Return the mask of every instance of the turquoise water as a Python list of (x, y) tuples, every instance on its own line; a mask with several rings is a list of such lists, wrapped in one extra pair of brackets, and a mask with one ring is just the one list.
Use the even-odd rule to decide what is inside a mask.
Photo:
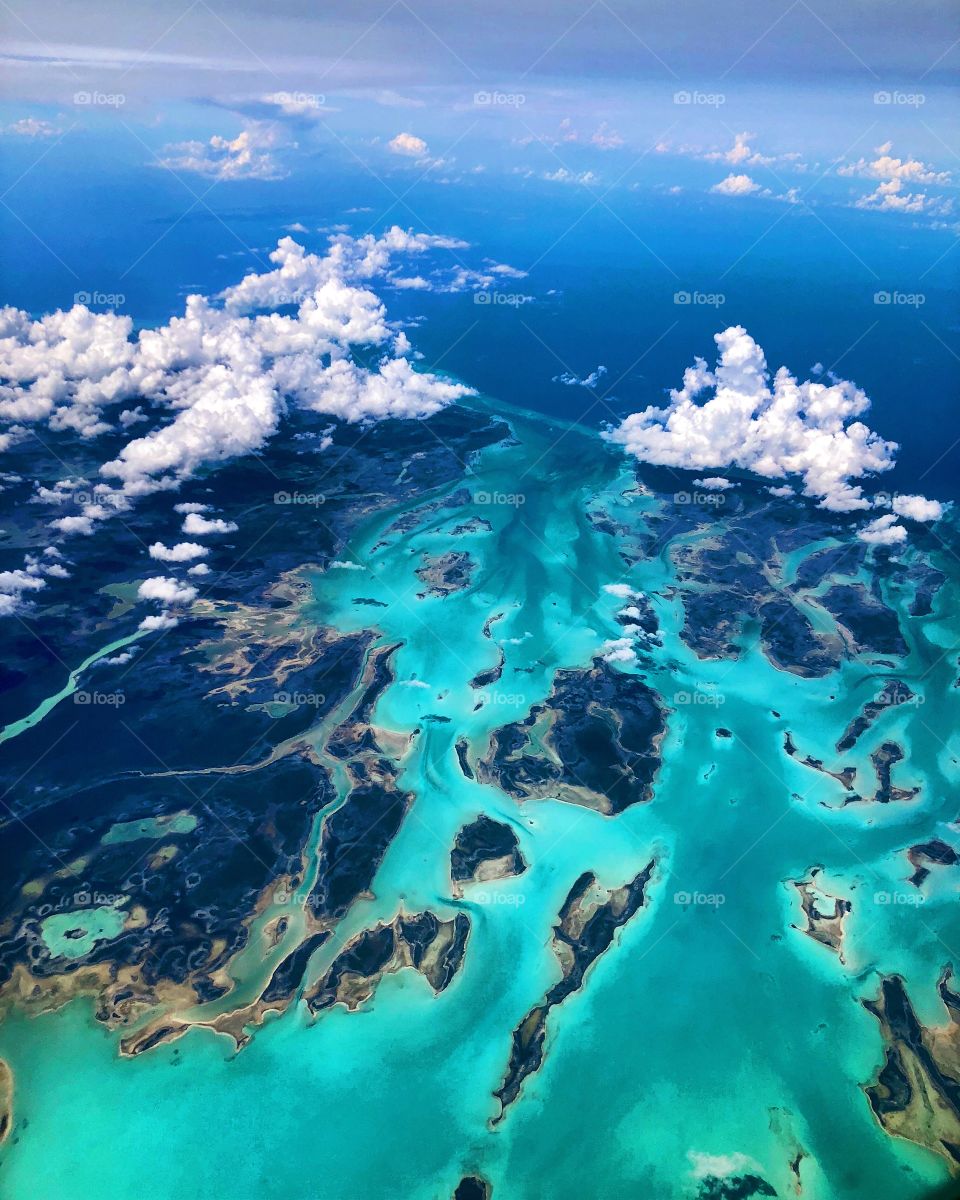
[[(485, 451), (467, 480), (472, 506), (427, 513), (410, 533), (389, 532), (397, 510), (369, 519), (343, 554), (365, 570), (317, 572), (308, 619), (350, 631), (376, 621), (386, 643), (400, 640), (395, 681), (377, 705), (376, 724), (404, 735), (421, 729), (403, 763), (400, 785), (415, 792), (415, 805), (383, 860), (371, 897), (358, 903), (310, 964), (314, 979), (351, 935), (406, 908), (470, 913), (472, 930), (461, 972), (439, 997), (415, 971), (387, 976), (359, 1013), (336, 1008), (311, 1022), (302, 1004), (265, 1021), (244, 1051), (203, 1027), (134, 1059), (124, 1058), (83, 1001), (34, 1019), (11, 1015), (0, 1029), (0, 1055), (14, 1067), (16, 1128), (3, 1149), (0, 1179), (11, 1200), (72, 1200), (131, 1195), (153, 1200), (387, 1197), (445, 1198), (465, 1173), (482, 1172), (499, 1200), (566, 1200), (585, 1196), (691, 1198), (703, 1174), (755, 1171), (784, 1195), (794, 1194), (790, 1163), (801, 1148), (803, 1195), (814, 1200), (918, 1200), (949, 1179), (943, 1160), (880, 1129), (861, 1090), (883, 1061), (879, 1028), (858, 1000), (877, 993), (877, 972), (901, 972), (922, 1021), (943, 1022), (935, 979), (959, 942), (955, 881), (935, 871), (921, 903), (876, 902), (877, 893), (907, 896), (910, 869), (901, 850), (956, 820), (956, 726), (957, 583), (948, 582), (929, 617), (904, 623), (911, 654), (899, 673), (927, 702), (884, 714), (845, 758), (870, 779), (869, 752), (892, 737), (910, 750), (895, 782), (923, 785), (916, 802), (841, 808), (841, 785), (783, 753), (783, 731), (791, 730), (801, 752), (835, 765), (835, 739), (886, 676), (860, 659), (824, 679), (804, 679), (775, 670), (746, 633), (739, 661), (701, 662), (678, 637), (683, 618), (667, 550), (626, 568), (616, 539), (592, 527), (588, 507), (637, 529), (656, 501), (637, 492), (630, 465), (595, 436), (516, 417), (519, 444)], [(464, 778), (453, 747), (461, 736), (481, 755), (490, 733), (548, 696), (556, 668), (587, 665), (605, 641), (622, 635), (614, 617), (625, 602), (603, 589), (621, 581), (653, 598), (664, 644), (646, 675), (671, 709), (654, 799), (613, 818), (549, 799), (519, 805), (502, 791)], [(660, 863), (645, 905), (588, 973), (586, 984), (550, 1015), (545, 1061), (497, 1126), (491, 1128), (514, 1027), (560, 975), (549, 933), (572, 882), (585, 869), (617, 887), (656, 855)], [(448, 856), (457, 830), (481, 811), (512, 825), (530, 869), (520, 877), (466, 887), (463, 902), (452, 898)], [(256, 935), (233, 966), (239, 986), (230, 997), (187, 1014), (198, 1022), (256, 995), (279, 957), (303, 935), (296, 911), (311, 887), (309, 881), (258, 919), (256, 931), (281, 912), (292, 919), (281, 947), (267, 953)], [(843, 962), (794, 928), (803, 921), (792, 881), (822, 863), (822, 889), (852, 899)], [(418, 597), (420, 555), (467, 549), (477, 564), (470, 588), (446, 597)], [(495, 663), (501, 646), (507, 666), (478, 711), (469, 678)], [(87, 912), (87, 937), (110, 936), (110, 919)], [(451, 534), (470, 514), (486, 519), (491, 531)], [(59, 914), (47, 940), (61, 937), (72, 914)], [(378, 598), (386, 608), (357, 607), (356, 596)]]

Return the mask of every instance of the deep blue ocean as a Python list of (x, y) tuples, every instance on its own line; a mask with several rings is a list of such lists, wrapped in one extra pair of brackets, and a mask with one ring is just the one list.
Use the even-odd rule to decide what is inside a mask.
[[(761, 198), (743, 202), (687, 191), (671, 194), (659, 183), (633, 190), (479, 175), (450, 185), (388, 183), (359, 168), (347, 171), (317, 156), (291, 179), (265, 185), (255, 181), (216, 184), (157, 171), (145, 187), (142, 147), (77, 138), (40, 169), (17, 179), (32, 159), (11, 152), (2, 166), (3, 181), (16, 182), (16, 210), (30, 214), (31, 234), (5, 209), (0, 267), (5, 301), (38, 314), (71, 304), (77, 292), (117, 294), (136, 324), (158, 324), (181, 310), (188, 291), (217, 292), (249, 270), (265, 270), (269, 251), (294, 222), (309, 230), (292, 234), (310, 249), (323, 251), (330, 229), (379, 233), (390, 224), (462, 238), (471, 248), (436, 256), (436, 262), (482, 269), (487, 259), (530, 272), (525, 278), (498, 280), (502, 303), (477, 304), (474, 294), (381, 289), (391, 318), (419, 321), (409, 335), (425, 361), (457, 376), (496, 401), (596, 425), (660, 400), (698, 353), (712, 363), (715, 332), (742, 323), (765, 350), (770, 369), (785, 365), (802, 380), (816, 362), (863, 387), (872, 400), (871, 427), (902, 444), (895, 473), (881, 484), (945, 499), (957, 495), (956, 457), (943, 437), (956, 412), (960, 363), (960, 326), (954, 300), (960, 258), (953, 229), (920, 227), (908, 216), (864, 212), (837, 205), (811, 209)], [(583, 378), (601, 364), (608, 369), (594, 391), (552, 381), (567, 370)], [(80, 167), (75, 157), (92, 153), (108, 179)], [(903, 302), (877, 303), (878, 292), (909, 298)], [(678, 292), (703, 302), (675, 303)]]

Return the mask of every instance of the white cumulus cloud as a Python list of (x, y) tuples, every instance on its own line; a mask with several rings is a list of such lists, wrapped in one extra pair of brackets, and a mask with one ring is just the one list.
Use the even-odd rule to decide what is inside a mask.
[[(101, 480), (80, 492), (67, 487), (41, 488), (37, 496), (67, 508), (52, 524), (60, 535), (91, 534), (100, 521), (131, 508), (137, 497), (176, 486), (201, 468), (258, 450), (297, 408), (357, 423), (392, 418), (424, 418), (471, 392), (469, 388), (412, 367), (410, 340), (388, 322), (385, 307), (368, 283), (396, 271), (395, 257), (464, 247), (458, 239), (415, 233), (394, 226), (381, 236), (332, 236), (327, 254), (309, 254), (289, 236), (278, 242), (269, 271), (251, 274), (216, 297), (188, 296), (184, 313), (157, 328), (134, 331), (130, 317), (93, 311), (83, 304), (39, 318), (13, 308), (0, 309), (0, 430), (0, 447), (23, 435), (28, 426), (42, 423), (56, 431), (68, 430), (90, 439), (117, 428), (118, 414), (149, 410), (149, 426), (100, 468)], [(178, 511), (200, 510), (205, 506), (192, 504)]]
[(731, 173), (721, 181), (713, 186), (710, 190), (715, 193), (728, 196), (744, 196), (758, 191), (760, 186), (745, 173), (737, 174)]
[(185, 562), (204, 557), (209, 553), (209, 549), (197, 543), (181, 542), (169, 547), (158, 541), (152, 544), (149, 548), (150, 557), (160, 561), (171, 562)]
[(191, 586), (183, 584), (175, 578), (167, 576), (155, 576), (144, 580), (139, 586), (137, 594), (139, 599), (157, 601), (165, 605), (191, 603), (197, 596), (197, 589)]
[(939, 520), (943, 515), (944, 507), (940, 502), (928, 499), (919, 495), (898, 495), (893, 497), (891, 504), (894, 513), (900, 516), (920, 522), (929, 522)]
[(628, 417), (606, 435), (646, 463), (695, 470), (736, 467), (775, 481), (797, 476), (806, 496), (817, 498), (823, 508), (841, 512), (871, 507), (856, 479), (892, 468), (897, 447), (868, 428), (859, 418), (870, 408), (870, 400), (854, 383), (842, 380), (800, 382), (783, 366), (771, 377), (762, 349), (742, 326), (732, 326), (715, 336), (720, 355), (714, 370), (700, 357), (685, 371), (682, 388), (671, 390), (669, 403), (662, 407), (651, 406)]
[(711, 476), (709, 477), (694, 478), (693, 484), (711, 490), (723, 491), (728, 490), (737, 486), (730, 480), (721, 476)]
[(907, 537), (907, 531), (905, 527), (897, 523), (897, 518), (895, 514), (886, 514), (871, 522), (858, 531), (857, 537), (868, 544), (886, 546), (896, 545), (904, 542)]
[(273, 153), (280, 145), (291, 145), (281, 138), (275, 125), (261, 122), (253, 122), (233, 139), (214, 134), (207, 142), (195, 141), (169, 144), (163, 148), (157, 165), (175, 172), (191, 172), (221, 181), (246, 179), (273, 180), (285, 178), (288, 173)]
[(428, 145), (425, 140), (408, 132), (401, 132), (388, 142), (388, 148), (395, 154), (411, 157), (420, 158), (426, 157), (429, 153)]
[(236, 531), (239, 526), (234, 522), (225, 520), (221, 518), (207, 518), (196, 512), (190, 512), (185, 516), (182, 526), (183, 533), (201, 536), (212, 534), (223, 534)]

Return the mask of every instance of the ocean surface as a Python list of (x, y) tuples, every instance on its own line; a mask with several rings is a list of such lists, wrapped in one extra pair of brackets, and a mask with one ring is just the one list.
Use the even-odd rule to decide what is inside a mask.
[[(595, 1196), (688, 1198), (706, 1176), (757, 1174), (781, 1196), (793, 1195), (795, 1159), (808, 1200), (915, 1200), (949, 1192), (945, 1160), (880, 1128), (862, 1091), (884, 1060), (878, 1024), (859, 1001), (877, 993), (878, 972), (901, 974), (922, 1022), (943, 1022), (935, 980), (960, 943), (955, 881), (935, 873), (919, 902), (905, 879), (903, 848), (954, 826), (960, 747), (954, 648), (960, 638), (955, 570), (926, 618), (902, 621), (909, 652), (896, 671), (920, 699), (882, 717), (847, 758), (869, 776), (868, 750), (894, 737), (908, 753), (897, 782), (923, 786), (918, 802), (843, 807), (839, 783), (784, 754), (784, 732), (791, 729), (803, 753), (833, 763), (835, 739), (890, 671), (853, 657), (836, 673), (811, 680), (774, 668), (748, 626), (737, 661), (701, 661), (684, 642), (669, 538), (655, 555), (625, 566), (616, 541), (587, 518), (589, 510), (636, 529), (655, 505), (623, 457), (591, 431), (511, 410), (516, 443), (487, 448), (472, 462), (469, 503), (454, 518), (482, 517), (493, 528), (457, 538), (478, 564), (469, 588), (419, 600), (414, 561), (450, 549), (450, 511), (422, 512), (408, 532), (386, 534), (398, 511), (380, 512), (360, 526), (343, 557), (363, 568), (318, 571), (301, 618), (347, 631), (371, 624), (357, 594), (382, 602), (373, 612), (384, 643), (400, 642), (393, 681), (375, 709), (377, 727), (419, 736), (403, 760), (401, 781), (417, 798), (376, 875), (371, 895), (357, 904), (310, 965), (314, 977), (352, 934), (405, 909), (468, 914), (473, 924), (462, 970), (439, 996), (416, 971), (388, 975), (357, 1013), (338, 1007), (310, 1021), (301, 1004), (266, 1020), (239, 1054), (230, 1039), (201, 1028), (134, 1058), (123, 1057), (84, 999), (39, 1017), (9, 1016), (0, 1027), (0, 1055), (14, 1069), (16, 1127), (0, 1158), (3, 1193), (12, 1200), (70, 1200), (135, 1195), (145, 1200), (364, 1196), (449, 1197), (461, 1176), (482, 1173), (502, 1200)], [(603, 639), (617, 637), (618, 582), (650, 597), (665, 646), (641, 672), (671, 708), (653, 800), (612, 817), (555, 799), (517, 803), (498, 788), (467, 779), (457, 765), (455, 738), (481, 749), (492, 731), (545, 700), (557, 668), (588, 665)], [(500, 1123), (491, 1127), (514, 1026), (559, 976), (548, 936), (573, 879), (586, 870), (617, 887), (657, 857), (648, 901), (588, 972), (586, 983), (551, 1014), (544, 1061)], [(519, 877), (468, 886), (461, 900), (450, 893), (449, 850), (457, 830), (482, 811), (513, 827), (530, 869)], [(805, 935), (794, 881), (819, 864), (825, 892), (851, 898), (843, 960)], [(255, 935), (237, 965), (237, 995), (257, 995), (276, 961)], [(478, 711), (468, 680), (491, 665), (499, 645), (506, 668)], [(292, 914), (288, 944), (295, 944), (304, 889), (258, 919)], [(111, 937), (109, 906), (92, 916), (99, 937)], [(901, 613), (909, 597), (890, 586), (883, 599)], [(499, 612), (491, 640), (483, 623)]]
[[(468, 406), (509, 420), (515, 441), (487, 447), (469, 461), (461, 507), (423, 511), (420, 498), (371, 512), (338, 556), (358, 568), (307, 566), (311, 595), (297, 613), (302, 625), (378, 631), (378, 645), (401, 644), (373, 722), (409, 743), (398, 782), (416, 798), (365, 895), (312, 957), (306, 980), (319, 976), (353, 935), (404, 910), (469, 915), (472, 927), (461, 970), (439, 995), (416, 970), (387, 974), (359, 1011), (268, 1013), (244, 1048), (205, 1027), (129, 1058), (86, 996), (34, 1017), (13, 1009), (0, 1024), (0, 1056), (14, 1071), (14, 1126), (0, 1150), (0, 1193), (9, 1200), (265, 1200), (449, 1199), (462, 1176), (483, 1175), (497, 1200), (694, 1200), (709, 1181), (758, 1176), (784, 1198), (801, 1183), (804, 1200), (922, 1200), (953, 1195), (946, 1158), (881, 1128), (864, 1093), (884, 1064), (885, 1040), (863, 1000), (876, 1000), (881, 976), (899, 975), (924, 1026), (948, 1020), (936, 983), (947, 963), (960, 970), (957, 867), (934, 868), (920, 890), (909, 883), (908, 847), (956, 834), (960, 747), (958, 520), (953, 513), (906, 563), (930, 562), (947, 576), (928, 615), (910, 616), (914, 590), (868, 563), (842, 582), (861, 581), (901, 618), (905, 655), (849, 654), (836, 672), (808, 679), (772, 664), (750, 619), (738, 636), (739, 658), (701, 659), (686, 641), (674, 550), (723, 532), (728, 514), (719, 505), (696, 531), (661, 532), (654, 552), (631, 558), (591, 513), (635, 534), (660, 507), (602, 427), (661, 399), (725, 326), (742, 323), (768, 355), (803, 380), (815, 362), (860, 385), (872, 397), (871, 427), (902, 444), (896, 469), (877, 486), (957, 500), (960, 488), (943, 430), (955, 428), (957, 347), (955, 234), (837, 208), (829, 220), (759, 199), (732, 212), (723, 198), (621, 190), (595, 205), (589, 191), (505, 181), (494, 205), (490, 188), (417, 186), (395, 205), (364, 177), (301, 174), (263, 194), (252, 182), (184, 217), (191, 198), (160, 172), (154, 187), (118, 152), (108, 188), (73, 180), (69, 154), (59, 160), (63, 190), (25, 177), (18, 193), (41, 235), (72, 225), (71, 264), (38, 272), (25, 240), (3, 250), (4, 301), (38, 313), (70, 305), (79, 290), (119, 293), (138, 327), (167, 320), (191, 290), (212, 294), (263, 263), (290, 221), (310, 226), (298, 239), (317, 251), (341, 222), (355, 235), (394, 222), (466, 239), (465, 262), (506, 262), (528, 275), (502, 282), (503, 303), (476, 303), (475, 295), (384, 291), (390, 317), (405, 324), (422, 362), (478, 389)], [(621, 637), (620, 599), (606, 586), (625, 585), (651, 600), (663, 647), (622, 670), (641, 674), (669, 709), (652, 798), (613, 817), (552, 798), (519, 803), (499, 787), (464, 776), (455, 742), (482, 756), (491, 734), (548, 698), (557, 669), (589, 667), (605, 641)], [(545, 1059), (495, 1125), (514, 1028), (561, 976), (550, 935), (572, 883), (585, 870), (613, 889), (657, 859), (647, 901), (548, 1021)], [(227, 995), (181, 1015), (200, 1023), (258, 996), (279, 961), (303, 937), (310, 877), (257, 913)], [(906, 803), (845, 805), (841, 783), (801, 758), (838, 766), (837, 737), (894, 674), (915, 699), (880, 716), (842, 761), (870, 780), (872, 752), (890, 740), (905, 750), (895, 782), (921, 791)], [(106, 669), (95, 664), (143, 638), (101, 632), (61, 668), (46, 662), (43, 693), (1, 731), (0, 741), (36, 735)], [(451, 889), (450, 850), (458, 830), (482, 812), (513, 828), (529, 868), (520, 876)], [(48, 916), (42, 935), (49, 952), (71, 958), (118, 935), (121, 898), (105, 897), (83, 913)], [(850, 899), (841, 956), (806, 935), (796, 887), (815, 868), (824, 895)], [(477, 564), (468, 587), (424, 598), (416, 564), (455, 547)], [(188, 815), (113, 827), (112, 840), (131, 843), (192, 830)], [(839, 544), (838, 526), (785, 552), (778, 569), (785, 585), (812, 550)], [(479, 696), (468, 683), (503, 650), (504, 673)], [(594, 389), (558, 382), (566, 371), (584, 378), (602, 364), (607, 371)], [(878, 304), (881, 291), (923, 294), (922, 305)], [(320, 748), (334, 718), (324, 717), (303, 736)], [(320, 531), (302, 544), (302, 564), (316, 563)], [(678, 292), (718, 296), (711, 304), (676, 302)], [(282, 942), (270, 946), (265, 931), (285, 918)], [(323, 812), (309, 832), (308, 852), (320, 843)], [(805, 603), (807, 617), (825, 629), (823, 609)], [(490, 525), (454, 534), (471, 516)]]

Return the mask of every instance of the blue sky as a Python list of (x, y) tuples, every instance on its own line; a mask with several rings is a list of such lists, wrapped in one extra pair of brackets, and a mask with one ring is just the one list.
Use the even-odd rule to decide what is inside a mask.
[[(447, 376), (505, 403), (612, 427), (659, 404), (699, 356), (712, 365), (724, 330), (731, 354), (787, 368), (809, 397), (821, 387), (855, 420), (854, 384), (872, 401), (871, 428), (899, 444), (896, 484), (946, 500), (955, 496), (957, 448), (942, 433), (955, 427), (960, 338), (955, 315), (959, 219), (954, 30), (935, 5), (781, 5), (439, 4), (218, 6), (199, 0), (189, 5), (47, 5), (42, 18), (24, 5), (4, 9), (0, 110), (0, 272), (10, 334), (3, 343), (11, 387), (0, 389), (8, 445), (30, 445), (23, 421), (57, 439), (122, 436), (141, 465), (119, 476), (115, 460), (101, 463), (101, 501), (132, 506), (142, 487), (174, 486), (197, 470), (265, 444), (288, 413), (291, 390), (305, 409), (358, 420), (371, 413), (421, 414), (448, 400)], [(317, 258), (308, 277), (332, 323), (330, 341), (303, 312), (279, 356), (253, 307), (226, 320), (221, 295), (249, 273), (260, 277), (266, 306), (291, 317), (269, 289), (278, 241), (288, 236)], [(170, 346), (190, 343), (189, 324), (176, 323), (191, 292), (203, 296), (198, 323), (210, 333), (204, 356), (179, 349), (165, 372), (152, 374), (137, 332), (157, 326)], [(699, 463), (689, 444), (658, 446), (649, 416), (628, 441), (635, 453)], [(359, 329), (384, 355), (376, 371), (353, 355), (356, 306), (367, 314)], [(103, 502), (71, 514), (62, 536), (87, 532), (107, 517)], [(194, 432), (227, 377), (226, 405), (198, 443)], [(800, 468), (814, 497), (842, 495), (843, 485)], [(431, 237), (430, 248), (391, 246), (390, 226)], [(715, 427), (725, 465), (738, 464), (738, 434)], [(854, 480), (877, 471), (858, 450)], [(364, 261), (372, 237), (381, 261)]]
[(149, 187), (166, 168), (213, 208), (232, 204), (231, 186), (251, 180), (280, 194), (284, 180), (365, 173), (381, 184), (370, 226), (423, 181), (439, 187), (520, 180), (582, 190), (588, 205), (627, 190), (698, 193), (817, 206), (858, 206), (953, 231), (957, 133), (956, 107), (951, 95), (960, 56), (952, 20), (940, 4), (840, 3), (823, 10), (803, 0), (774, 4), (560, 2), (447, 5), (439, 3), (229, 4), (46, 4), (42, 14), (22, 3), (4, 7), (0, 51), (5, 65), (0, 93), (0, 168), (7, 187), (2, 214), (10, 238), (31, 237), (66, 258), (26, 210), (25, 174), (57, 186), (60, 170), (76, 185), (140, 172)]

